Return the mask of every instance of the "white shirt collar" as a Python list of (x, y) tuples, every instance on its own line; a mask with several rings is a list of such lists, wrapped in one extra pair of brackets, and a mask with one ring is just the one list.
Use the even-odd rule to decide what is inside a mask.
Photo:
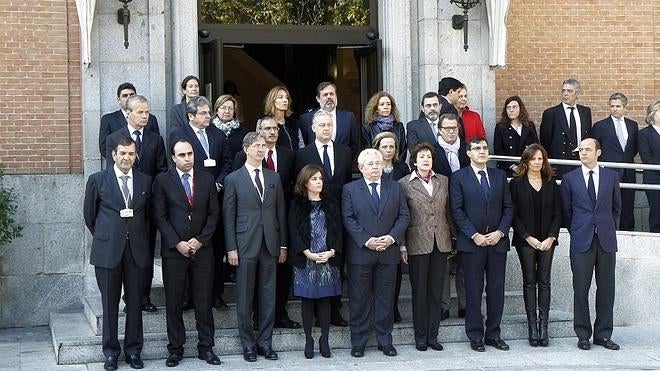
[[(175, 168), (178, 174), (178, 175), (180, 179), (183, 175), (185, 173), (178, 168), (176, 166)], [(190, 176), (192, 179), (194, 175), (193, 173), (195, 168), (191, 168), (191, 170), (187, 172)]]
[(259, 165), (260, 166), (254, 167), (247, 163), (247, 161), (245, 162), (245, 166), (252, 177), (253, 174), (255, 169), (259, 169), (261, 174), (263, 171), (261, 161)]
[(599, 166), (597, 165), (592, 169), (590, 169), (584, 165), (581, 165), (581, 170), (583, 174), (584, 177), (588, 177), (589, 173), (589, 171), (594, 171), (594, 175), (599, 175)]
[(331, 140), (326, 143), (325, 144), (321, 142), (316, 139), (315, 140), (315, 144), (317, 148), (317, 149), (322, 150), (324, 145), (328, 145), (328, 149), (332, 149), (333, 147), (333, 141)]
[[(419, 178), (417, 174), (417, 171), (412, 171), (410, 175), (409, 181), (413, 181), (414, 179)], [(436, 176), (432, 169), (430, 172), (431, 176), (432, 177)]]
[(121, 176), (128, 175), (130, 179), (133, 179), (133, 176), (132, 167), (127, 174), (125, 174), (120, 170), (116, 164), (114, 164), (113, 167), (116, 178), (120, 179), (121, 181)]

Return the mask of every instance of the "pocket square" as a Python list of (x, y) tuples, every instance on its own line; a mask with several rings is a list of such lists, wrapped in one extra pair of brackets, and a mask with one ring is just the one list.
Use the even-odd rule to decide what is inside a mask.
[(267, 186), (272, 189), (276, 188), (275, 185), (276, 184), (272, 184), (272, 183)]

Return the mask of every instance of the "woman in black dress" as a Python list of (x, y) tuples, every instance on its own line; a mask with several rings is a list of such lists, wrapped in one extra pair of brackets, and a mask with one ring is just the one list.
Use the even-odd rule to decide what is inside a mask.
[(363, 149), (372, 148), (373, 142), (379, 133), (388, 132), (394, 133), (399, 150), (399, 155), (398, 160), (404, 163), (407, 155), (407, 145), (405, 129), (403, 123), (399, 121), (399, 113), (394, 99), (388, 92), (380, 91), (372, 96), (365, 107), (365, 122), (362, 126)]
[(342, 251), (342, 220), (338, 202), (331, 197), (326, 197), (323, 178), (324, 169), (316, 165), (307, 165), (299, 172), (295, 185), (293, 198), (289, 212), (290, 252), (289, 259), (293, 266), (293, 295), (301, 298), (301, 312), (306, 341), (304, 353), (306, 358), (314, 358), (314, 341), (311, 333), (314, 320), (314, 306), (322, 329), (319, 344), (320, 355), (328, 359), (331, 355), (328, 338), (330, 321), (331, 297), (341, 295), (341, 280), (339, 270), (342, 264), (339, 258)]
[[(494, 132), (494, 154), (508, 156), (520, 156), (526, 147), (533, 143), (539, 143), (535, 125), (534, 123), (530, 121), (528, 113), (520, 97), (513, 96), (506, 99), (501, 115), (501, 120), (496, 126)], [(515, 171), (515, 162), (498, 161), (497, 167), (506, 171), (508, 177), (512, 177)]]
[(293, 111), (291, 110), (292, 104), (291, 97), (288, 90), (285, 86), (275, 86), (269, 91), (264, 100), (264, 108), (263, 115), (270, 116), (277, 122), (279, 130), (277, 145), (283, 145), (295, 151), (299, 148), (299, 122), (291, 117)]
[[(549, 163), (546, 150), (539, 144), (531, 144), (522, 153), (521, 159), (517, 166), (516, 177), (509, 182), (514, 211), (513, 224), (514, 235), (512, 244), (516, 249), (522, 268), (524, 302), (528, 323), (528, 339), (531, 346), (548, 346), (548, 318), (550, 302), (550, 284), (552, 260), (561, 223), (561, 208), (559, 188), (553, 177), (554, 173)], [(538, 321), (537, 318), (537, 303), (538, 305)]]

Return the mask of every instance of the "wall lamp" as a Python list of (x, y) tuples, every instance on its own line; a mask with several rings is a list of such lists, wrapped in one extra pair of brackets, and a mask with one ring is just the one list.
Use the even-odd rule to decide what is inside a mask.
[(458, 30), (463, 28), (464, 38), (464, 50), (467, 51), (468, 49), (468, 11), (480, 3), (480, 0), (450, 0), (450, 4), (451, 2), (463, 10), (463, 15), (454, 15), (452, 18), (452, 28)]
[(128, 26), (130, 22), (130, 11), (127, 4), (133, 0), (117, 0), (123, 4), (122, 8), (118, 9), (117, 14), (118, 23), (123, 25), (124, 35), (124, 45), (127, 50), (129, 45), (128, 36)]

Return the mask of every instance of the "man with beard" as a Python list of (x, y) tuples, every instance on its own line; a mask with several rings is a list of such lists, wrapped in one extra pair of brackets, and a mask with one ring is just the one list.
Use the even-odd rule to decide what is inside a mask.
[[(328, 112), (332, 115), (333, 127), (332, 140), (337, 143), (350, 147), (353, 155), (355, 155), (358, 149), (358, 126), (357, 121), (353, 112), (342, 110), (337, 108), (337, 103), (336, 86), (330, 82), (322, 82), (318, 84), (316, 92), (316, 99), (319, 104), (321, 110)], [(302, 114), (300, 118), (300, 129), (305, 146), (315, 142), (315, 135), (312, 129), (312, 121), (314, 114), (317, 110)]]
[(421, 143), (427, 143), (434, 146), (437, 142), (438, 132), (438, 120), (441, 106), (439, 94), (433, 92), (428, 92), (422, 97), (421, 106), (424, 117), (410, 122), (406, 125), (407, 133), (408, 147), (412, 149)]

